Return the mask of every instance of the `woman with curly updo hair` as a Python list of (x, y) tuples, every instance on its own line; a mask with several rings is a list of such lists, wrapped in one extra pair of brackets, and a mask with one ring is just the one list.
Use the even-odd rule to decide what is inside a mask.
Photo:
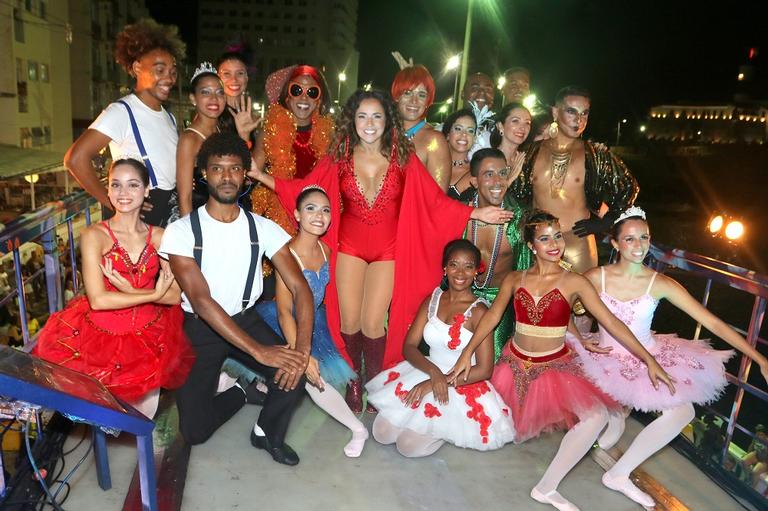
[(92, 166), (92, 160), (109, 144), (113, 160), (129, 157), (143, 160), (150, 172), (150, 194), (145, 203), (143, 220), (151, 225), (164, 226), (170, 215), (173, 191), (176, 184), (176, 148), (178, 137), (175, 118), (161, 106), (167, 100), (177, 78), (176, 63), (185, 56), (185, 45), (178, 36), (178, 27), (162, 25), (150, 19), (144, 19), (126, 27), (118, 34), (115, 46), (115, 60), (137, 81), (132, 93), (109, 105), (69, 149), (64, 158), (64, 163), (83, 188), (107, 208), (112, 209), (106, 190)]
[[(406, 139), (402, 125), (390, 96), (383, 92), (358, 90), (348, 100), (342, 110), (329, 155), (323, 158), (309, 175), (302, 179), (282, 180), (256, 169), (250, 175), (276, 191), (284, 208), (292, 208), (300, 191), (308, 185), (321, 185), (331, 198), (332, 217), (341, 219), (332, 225), (324, 239), (332, 249), (331, 282), (326, 297), (328, 324), (337, 345), (361, 377), (348, 385), (347, 401), (353, 411), (362, 411), (362, 360), (365, 353), (365, 373), (369, 379), (403, 359), (402, 350), (406, 332), (422, 301), (440, 279), (441, 249), (447, 242), (460, 236), (470, 217), (489, 223), (504, 223), (512, 214), (495, 207), (474, 209), (452, 200), (438, 187), (414, 152), (412, 144)], [(384, 326), (389, 312), (387, 333)]]

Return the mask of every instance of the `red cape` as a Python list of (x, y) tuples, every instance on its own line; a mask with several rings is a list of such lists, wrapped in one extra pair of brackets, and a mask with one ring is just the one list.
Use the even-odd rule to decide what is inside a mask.
[[(402, 349), (408, 329), (422, 301), (433, 291), (441, 277), (443, 248), (450, 241), (461, 237), (473, 209), (450, 198), (440, 189), (415, 154), (411, 154), (404, 168), (405, 180), (397, 231), (393, 296), (390, 308), (383, 368), (388, 368), (403, 360)], [(341, 199), (339, 179), (339, 166), (329, 155), (322, 158), (312, 172), (303, 179), (283, 180), (275, 177), (275, 191), (283, 207), (290, 212), (294, 211), (297, 196), (306, 186), (314, 184), (321, 186), (328, 194), (331, 204), (332, 224), (323, 239), (332, 250), (330, 262), (330, 280), (325, 297), (326, 311), (329, 330), (340, 353), (349, 361), (340, 332), (340, 322), (335, 273), (338, 248), (338, 229), (341, 216)]]

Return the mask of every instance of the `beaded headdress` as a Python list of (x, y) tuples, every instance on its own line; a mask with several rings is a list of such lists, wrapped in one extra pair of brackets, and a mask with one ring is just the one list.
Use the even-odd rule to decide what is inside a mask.
[(217, 70), (215, 68), (211, 63), (206, 61), (201, 63), (195, 70), (190, 80), (190, 83), (194, 81), (197, 76), (204, 73), (208, 73), (217, 74)]
[(631, 217), (639, 217), (646, 221), (646, 215), (645, 211), (641, 208), (636, 206), (632, 206), (623, 212), (614, 222), (614, 224)]

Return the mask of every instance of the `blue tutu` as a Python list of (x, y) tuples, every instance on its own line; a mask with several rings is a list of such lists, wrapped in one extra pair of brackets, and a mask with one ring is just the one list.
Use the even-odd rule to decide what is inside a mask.
[[(328, 263), (326, 262), (317, 273), (308, 269), (303, 269), (303, 273), (312, 291), (315, 305), (315, 310), (311, 351), (311, 355), (318, 361), (322, 378), (328, 384), (335, 387), (345, 386), (351, 381), (357, 378), (357, 375), (339, 353), (331, 336), (328, 328), (325, 308), (322, 304), (324, 297), (325, 289), (329, 279)], [(256, 304), (257, 310), (264, 320), (278, 335), (283, 336), (278, 320), (276, 304), (273, 300)]]

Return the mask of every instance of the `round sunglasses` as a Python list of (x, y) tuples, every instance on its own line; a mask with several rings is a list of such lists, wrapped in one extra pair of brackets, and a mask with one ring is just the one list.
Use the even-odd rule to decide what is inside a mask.
[(300, 97), (305, 94), (308, 98), (313, 99), (317, 99), (321, 96), (321, 91), (319, 87), (315, 86), (305, 87), (298, 83), (294, 82), (289, 85), (289, 94), (293, 97)]

